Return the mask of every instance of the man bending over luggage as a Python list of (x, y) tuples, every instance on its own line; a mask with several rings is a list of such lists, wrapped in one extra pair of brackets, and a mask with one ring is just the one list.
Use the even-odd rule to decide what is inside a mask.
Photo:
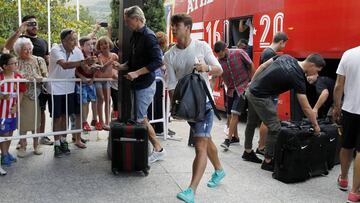
[(154, 149), (149, 158), (149, 163), (153, 163), (159, 160), (163, 160), (166, 155), (166, 151), (161, 146), (159, 141), (157, 140), (155, 132), (147, 117), (147, 109), (152, 102), (156, 91), (155, 70), (162, 65), (162, 53), (154, 32), (145, 25), (146, 20), (143, 12), (140, 7), (136, 6), (125, 8), (124, 19), (128, 27), (133, 33), (130, 40), (131, 48), (129, 60), (127, 64), (130, 72), (125, 76), (132, 81), (132, 88), (135, 89), (136, 107), (137, 122), (143, 122), (148, 127), (149, 139), (152, 144)]
[[(168, 73), (167, 79), (168, 87), (171, 97), (178, 81), (184, 76), (191, 73), (194, 68), (198, 71), (205, 80), (207, 84), (207, 88), (211, 91), (208, 74), (214, 76), (218, 76), (222, 74), (222, 70), (221, 66), (214, 55), (210, 47), (207, 43), (200, 41), (191, 39), (190, 35), (192, 27), (192, 18), (186, 14), (178, 14), (171, 17), (172, 32), (177, 41), (176, 47), (174, 45), (165, 55), (164, 60)], [(207, 158), (209, 158), (215, 169), (215, 171), (207, 184), (208, 187), (216, 187), (225, 175), (225, 173), (218, 158), (217, 149), (211, 138), (210, 133), (213, 122), (213, 111), (209, 101), (206, 106), (206, 113), (204, 122), (189, 123), (189, 124), (194, 135), (196, 156), (193, 162), (193, 166), (192, 177), (190, 185), (186, 190), (177, 194), (178, 198), (186, 202), (194, 202), (194, 195), (198, 185), (202, 177), (207, 164)]]
[(316, 116), (311, 107), (306, 96), (306, 76), (316, 75), (325, 65), (324, 59), (318, 54), (311, 54), (303, 61), (298, 61), (289, 55), (277, 56), (260, 65), (253, 78), (249, 88), (246, 92), (246, 96), (248, 100), (248, 112), (247, 123), (245, 131), (245, 135), (248, 140), (252, 140), (255, 129), (261, 120), (269, 129), (268, 135), (266, 140), (265, 155), (265, 159), (262, 164), (261, 168), (269, 171), (273, 171), (274, 165), (273, 159), (275, 146), (281, 126), (277, 114), (277, 109), (272, 100), (273, 96), (275, 96), (285, 92), (291, 89), (295, 89), (299, 103), (304, 113), (309, 119), (313, 126), (315, 135), (320, 133), (320, 129), (316, 119)]
[(332, 110), (331, 105), (332, 107), (333, 99), (333, 92), (335, 84), (335, 80), (329, 77), (325, 76), (324, 76), (312, 75), (314, 76), (309, 76), (307, 77), (307, 81), (316, 88), (316, 92), (318, 99), (314, 107), (313, 106), (313, 110), (316, 114), (318, 118), (327, 118), (331, 116)]

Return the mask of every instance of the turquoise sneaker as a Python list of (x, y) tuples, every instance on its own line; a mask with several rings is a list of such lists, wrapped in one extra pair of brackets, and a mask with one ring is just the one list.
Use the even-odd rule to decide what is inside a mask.
[(212, 188), (216, 187), (225, 176), (225, 174), (224, 170), (216, 170), (212, 175), (211, 179), (208, 181), (207, 186), (211, 188)]
[(194, 197), (194, 193), (193, 191), (190, 187), (188, 188), (182, 192), (181, 192), (177, 194), (177, 198), (187, 203), (193, 203), (195, 202)]

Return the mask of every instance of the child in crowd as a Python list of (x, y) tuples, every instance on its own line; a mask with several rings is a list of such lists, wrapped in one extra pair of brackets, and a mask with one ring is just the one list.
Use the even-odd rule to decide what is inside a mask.
[[(0, 85), (0, 136), (4, 137), (8, 137), (12, 136), (13, 132), (17, 127), (17, 112), (18, 104), (21, 100), (22, 96), (26, 89), (25, 83), (6, 82)], [(4, 54), (0, 56), (0, 66), (4, 71), (0, 73), (0, 81), (8, 79), (18, 79), (23, 77), (20, 74), (16, 73), (17, 69), (17, 60), (15, 56), (8, 54)], [(9, 153), (9, 149), (11, 141), (0, 142), (1, 158), (1, 165), (11, 166), (12, 162), (16, 161), (15, 157)], [(0, 175), (5, 175), (7, 171), (4, 171), (0, 166)], [(18, 99), (17, 92), (19, 92), (19, 97)]]
[[(94, 125), (96, 130), (102, 130), (102, 124), (97, 121), (96, 95), (96, 88), (94, 83), (95, 71), (95, 67), (92, 68), (87, 66), (85, 64), (80, 67), (76, 67), (76, 76), (82, 79), (83, 83), (82, 84), (82, 118), (83, 124), (82, 122), (82, 127), (84, 131), (91, 131), (91, 128), (87, 121), (87, 118), (89, 110), (89, 102), (91, 102), (91, 106), (93, 114), (92, 125)], [(93, 53), (94, 49), (91, 38), (89, 37), (82, 37), (79, 41), (81, 49), (83, 53), (85, 58), (89, 56)], [(79, 84), (77, 84), (77, 94), (80, 95), (80, 91)]]
[[(100, 52), (98, 56), (99, 62), (102, 66), (101, 70), (96, 72), (95, 75), (96, 78), (113, 78), (113, 66), (118, 63), (118, 56), (114, 53), (109, 52), (113, 47), (113, 43), (108, 37), (104, 36), (97, 41), (96, 45), (96, 49)], [(100, 123), (103, 125), (103, 130), (110, 130), (109, 124), (110, 120), (110, 81), (96, 81), (97, 103), (97, 109)], [(105, 103), (105, 123), (103, 117), (103, 103)]]

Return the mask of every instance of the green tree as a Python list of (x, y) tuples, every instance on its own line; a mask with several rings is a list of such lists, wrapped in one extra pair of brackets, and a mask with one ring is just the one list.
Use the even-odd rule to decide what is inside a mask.
[(166, 26), (165, 17), (164, 0), (144, 0), (143, 9), (147, 21), (146, 23), (149, 28), (152, 29), (155, 33), (159, 31), (165, 32)]
[[(147, 20), (146, 22), (147, 26), (155, 32), (161, 31), (165, 32), (166, 28), (165, 16), (164, 1), (165, 0), (142, 0), (144, 1), (143, 5), (141, 5)], [(119, 14), (120, 16), (119, 7), (120, 1), (126, 1), (124, 0), (112, 0), (111, 5), (112, 14), (111, 15), (111, 22), (113, 29), (113, 37), (117, 37), (119, 30)], [(123, 12), (124, 11), (121, 11), (121, 16)]]
[(111, 17), (112, 33), (112, 37), (115, 38), (119, 35), (119, 8), (120, 0), (112, 0), (111, 5)]
[[(76, 20), (76, 6), (66, 6), (66, 3), (70, 0), (51, 0), (51, 35), (52, 43), (59, 43), (59, 36), (62, 29), (69, 28), (74, 29), (80, 33), (80, 35), (85, 35), (91, 32), (92, 29), (91, 25), (96, 21), (89, 15), (89, 11), (85, 7), (80, 6), (80, 21)], [(18, 5), (16, 0), (0, 0), (0, 42), (8, 38), (18, 27)], [(38, 35), (46, 40), (48, 37), (47, 4), (47, 0), (22, 0), (22, 16), (29, 15), (35, 15), (39, 24), (39, 30)]]

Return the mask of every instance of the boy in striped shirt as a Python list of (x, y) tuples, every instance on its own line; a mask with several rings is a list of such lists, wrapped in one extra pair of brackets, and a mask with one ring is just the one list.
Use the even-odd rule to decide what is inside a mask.
[[(25, 83), (8, 82), (0, 83), (0, 136), (7, 137), (12, 136), (14, 130), (16, 130), (17, 124), (17, 103), (21, 101), (22, 95), (26, 89)], [(8, 54), (3, 54), (0, 58), (0, 67), (4, 70), (0, 74), (0, 81), (11, 79), (19, 79), (23, 77), (15, 71), (17, 71), (17, 62), (16, 58), (12, 55)], [(0, 142), (1, 156), (1, 165), (10, 166), (12, 162), (16, 162), (16, 158), (9, 153), (9, 149), (11, 141)], [(4, 171), (0, 166), (0, 175), (5, 175), (7, 171)]]

